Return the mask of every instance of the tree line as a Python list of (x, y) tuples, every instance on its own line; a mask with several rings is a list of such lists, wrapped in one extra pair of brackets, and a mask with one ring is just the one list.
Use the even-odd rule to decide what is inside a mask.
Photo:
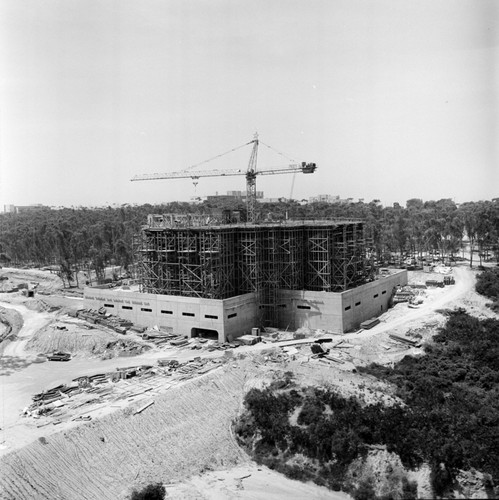
[[(133, 241), (150, 213), (204, 213), (225, 209), (245, 211), (244, 203), (235, 201), (227, 202), (207, 201), (197, 205), (176, 202), (167, 204), (94, 208), (66, 208), (58, 210), (42, 209), (18, 214), (12, 213), (0, 215), (0, 259), (13, 265), (45, 266), (58, 265), (64, 278), (71, 282), (77, 270), (93, 270), (98, 277), (103, 277), (103, 269), (109, 265), (117, 265), (126, 269), (134, 262)], [(338, 204), (320, 203), (302, 204), (294, 200), (259, 205), (260, 220), (336, 218), (365, 219), (368, 234), (372, 239), (372, 255), (381, 263), (390, 261), (395, 253), (400, 256), (409, 255), (421, 258), (429, 253), (435, 253), (443, 258), (458, 255), (463, 246), (464, 239), (468, 239), (471, 248), (477, 250), (479, 261), (492, 255), (499, 258), (499, 199), (488, 201), (464, 203), (458, 206), (450, 199), (424, 202), (418, 199), (407, 200), (405, 208), (396, 203), (392, 206), (383, 207), (378, 201)], [(473, 251), (469, 263), (473, 266)]]

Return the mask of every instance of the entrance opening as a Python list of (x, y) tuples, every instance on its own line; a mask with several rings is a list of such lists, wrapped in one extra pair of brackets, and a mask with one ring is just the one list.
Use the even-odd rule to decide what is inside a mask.
[(219, 337), (219, 333), (215, 330), (199, 328), (192, 328), (191, 331), (191, 337), (193, 338), (198, 337), (213, 340), (217, 340), (218, 342)]

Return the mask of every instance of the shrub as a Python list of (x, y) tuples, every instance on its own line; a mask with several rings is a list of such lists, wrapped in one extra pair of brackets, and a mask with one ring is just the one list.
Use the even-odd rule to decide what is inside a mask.
[(139, 491), (134, 490), (132, 493), (131, 500), (163, 500), (166, 494), (166, 490), (164, 486), (160, 482), (155, 484), (151, 484), (145, 487), (143, 490)]
[(477, 276), (476, 289), (477, 293), (485, 296), (491, 298), (499, 298), (499, 268), (493, 268), (485, 270)]
[(414, 500), (418, 498), (417, 495), (417, 482), (413, 481), (409, 481), (405, 476), (402, 480), (402, 498), (405, 500)]
[(372, 500), (376, 497), (372, 481), (369, 477), (369, 479), (362, 481), (357, 489), (353, 492), (353, 496), (355, 500)]

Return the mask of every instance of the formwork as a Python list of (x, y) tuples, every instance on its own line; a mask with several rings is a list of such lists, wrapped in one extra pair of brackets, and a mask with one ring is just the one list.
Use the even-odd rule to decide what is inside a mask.
[(278, 290), (303, 290), (333, 292), (341, 292), (361, 285), (373, 279), (374, 269), (367, 257), (366, 249), (369, 243), (365, 236), (363, 221), (334, 221), (255, 224), (231, 224), (212, 226), (173, 227), (169, 224), (161, 224), (161, 217), (155, 217), (154, 223), (144, 227), (141, 232), (138, 251), (141, 292), (218, 299), (224, 299), (247, 293), (255, 293), (261, 314), (261, 325), (278, 324)]

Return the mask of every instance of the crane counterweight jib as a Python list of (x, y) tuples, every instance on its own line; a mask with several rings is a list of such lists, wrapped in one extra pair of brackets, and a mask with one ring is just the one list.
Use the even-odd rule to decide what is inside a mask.
[(310, 163), (302, 162), (301, 169), (303, 173), (314, 173), (317, 167), (315, 163)]

